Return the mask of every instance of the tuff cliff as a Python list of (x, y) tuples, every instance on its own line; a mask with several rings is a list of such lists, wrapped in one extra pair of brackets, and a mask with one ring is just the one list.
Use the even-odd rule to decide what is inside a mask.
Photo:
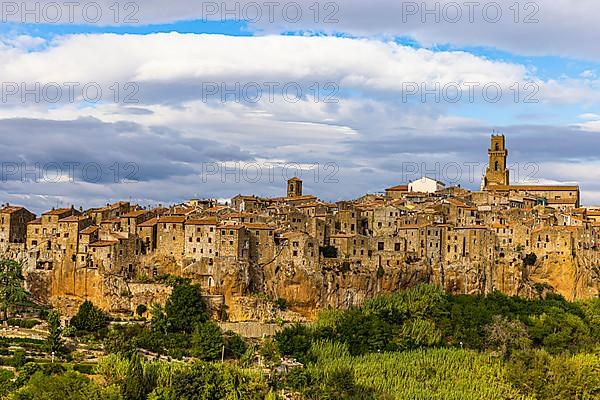
[[(379, 294), (397, 291), (422, 283), (439, 284), (452, 294), (486, 294), (496, 290), (512, 295), (532, 298), (546, 291), (556, 292), (571, 300), (597, 297), (600, 293), (600, 270), (583, 256), (551, 256), (525, 267), (519, 256), (512, 255), (513, 259), (506, 258), (494, 263), (471, 264), (458, 262), (447, 265), (430, 265), (422, 260), (396, 265), (366, 264), (336, 259), (326, 259), (308, 267), (291, 262), (273, 263), (263, 267), (246, 263), (231, 263), (219, 266), (196, 263), (178, 264), (172, 259), (154, 256), (150, 263), (161, 272), (185, 277), (202, 286), (207, 296), (215, 308), (224, 306), (230, 321), (271, 321), (279, 319), (293, 321), (314, 318), (319, 310), (326, 308), (345, 308), (362, 304), (366, 300)], [(49, 271), (36, 269), (24, 256), (27, 287), (37, 300), (58, 307), (67, 316), (74, 314), (82, 301), (88, 300), (112, 313), (132, 314), (139, 304), (150, 305), (154, 303), (164, 304), (172, 289), (166, 284), (136, 281), (123, 276), (104, 274), (100, 270), (88, 269), (66, 271), (59, 267)]]

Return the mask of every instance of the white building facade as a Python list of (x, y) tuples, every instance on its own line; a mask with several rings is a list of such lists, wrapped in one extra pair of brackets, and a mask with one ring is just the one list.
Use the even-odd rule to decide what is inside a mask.
[(419, 179), (409, 183), (409, 192), (430, 193), (434, 193), (441, 190), (445, 189), (445, 184), (437, 180), (427, 177), (423, 177)]

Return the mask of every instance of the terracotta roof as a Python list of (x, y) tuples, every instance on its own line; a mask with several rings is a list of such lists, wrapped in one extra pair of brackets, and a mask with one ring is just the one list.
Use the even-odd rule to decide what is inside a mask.
[(399, 185), (385, 189), (385, 191), (395, 191), (408, 192), (409, 188), (408, 189), (408, 185)]
[(319, 207), (317, 206), (328, 207), (337, 207), (337, 205), (330, 204), (322, 202), (316, 201), (312, 201), (314, 202), (310, 202), (295, 206), (298, 208)]
[(184, 224), (194, 226), (203, 225), (217, 225), (217, 222), (216, 217), (207, 217), (209, 218), (191, 219), (187, 220)]
[(289, 181), (300, 182), (302, 182), (302, 180), (296, 177), (292, 177), (294, 178), (289, 179)]
[(0, 210), (0, 213), (7, 214), (11, 214), (19, 211), (24, 210), (24, 207), (18, 206), (7, 206)]
[(149, 220), (142, 223), (138, 224), (138, 227), (151, 227), (155, 226), (158, 222), (158, 218), (155, 217), (150, 219)]
[(124, 201), (120, 201), (113, 204), (108, 205), (103, 207), (90, 210), (90, 212), (94, 213), (108, 211), (116, 209), (121, 207), (122, 206), (129, 205), (129, 203)]
[(470, 206), (463, 202), (453, 198), (452, 198), (445, 199), (446, 202), (461, 208), (469, 208)]
[(29, 222), (28, 221), (28, 226), (29, 224), (34, 225), (41, 225), (42, 221), (42, 219), (40, 218), (38, 218), (33, 220)]
[(80, 234), (87, 235), (92, 234), (100, 229), (96, 226), (90, 226), (80, 231)]
[(237, 230), (241, 229), (245, 227), (244, 225), (237, 225), (224, 223), (218, 226), (219, 229), (233, 229)]
[(88, 217), (80, 215), (73, 215), (59, 220), (59, 222), (70, 223), (74, 222), (78, 222), (89, 219), (88, 218)]
[(143, 215), (150, 212), (147, 210), (136, 210), (138, 211), (133, 211), (122, 215), (121, 218), (135, 218)]
[(69, 208), (59, 208), (61, 209), (57, 209), (51, 210), (42, 214), (43, 215), (59, 215), (59, 216), (73, 211), (73, 209)]
[(157, 222), (160, 223), (184, 223), (186, 219), (184, 216), (162, 216), (158, 218)]

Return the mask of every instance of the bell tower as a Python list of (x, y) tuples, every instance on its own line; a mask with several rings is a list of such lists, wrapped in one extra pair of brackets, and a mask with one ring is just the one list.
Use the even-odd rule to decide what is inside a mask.
[(491, 140), (491, 146), (488, 150), (489, 162), (484, 179), (484, 189), (488, 189), (494, 186), (503, 185), (509, 185), (509, 171), (506, 164), (508, 152), (505, 145), (505, 139), (504, 135), (501, 134), (497, 135), (492, 135)]
[(302, 196), (302, 185), (303, 181), (300, 179), (296, 177), (295, 177), (288, 180), (287, 191), (287, 197), (289, 198), (293, 198)]

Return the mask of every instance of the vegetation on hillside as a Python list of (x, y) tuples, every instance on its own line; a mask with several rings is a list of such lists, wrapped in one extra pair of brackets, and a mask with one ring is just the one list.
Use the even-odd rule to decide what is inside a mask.
[[(48, 314), (49, 332), (46, 341), (22, 341), (23, 351), (7, 350), (8, 356), (1, 358), (2, 364), (15, 367), (15, 371), (0, 370), (0, 398), (37, 400), (58, 398), (73, 399), (173, 400), (254, 399), (312, 399), (467, 399), (600, 399), (600, 299), (573, 303), (553, 294), (539, 300), (528, 300), (495, 293), (488, 296), (451, 296), (434, 286), (422, 285), (406, 291), (378, 297), (350, 310), (324, 310), (313, 324), (288, 326), (271, 339), (248, 341), (230, 332), (223, 332), (211, 319), (198, 287), (185, 282), (178, 282), (164, 307), (154, 306), (150, 311), (152, 320), (145, 324), (117, 325), (107, 328), (105, 315), (92, 304), (85, 304), (71, 323), (78, 326), (76, 341), (88, 337), (101, 344), (107, 355), (93, 369), (73, 361), (52, 363), (30, 357), (40, 351), (53, 351), (64, 360), (71, 360), (55, 311)], [(12, 349), (20, 343), (5, 339), (0, 348)]]

